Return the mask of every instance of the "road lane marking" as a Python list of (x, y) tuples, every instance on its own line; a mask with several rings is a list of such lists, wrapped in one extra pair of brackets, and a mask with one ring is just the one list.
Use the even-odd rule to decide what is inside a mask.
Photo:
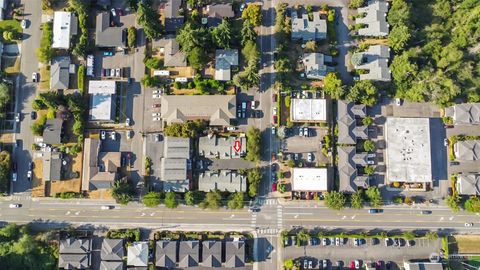
[(454, 217), (452, 215), (449, 219), (450, 221), (454, 219)]
[(351, 217), (352, 220), (355, 219), (356, 215), (355, 215)]
[(152, 218), (155, 214), (156, 213), (151, 213), (150, 215)]
[(345, 220), (347, 216), (344, 215), (342, 218), (342, 220)]
[(72, 212), (68, 211), (67, 210), (66, 215), (70, 215), (70, 213)]

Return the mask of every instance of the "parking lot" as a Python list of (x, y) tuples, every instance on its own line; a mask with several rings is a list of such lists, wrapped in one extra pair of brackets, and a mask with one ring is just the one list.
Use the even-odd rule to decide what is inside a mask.
[(162, 90), (155, 88), (144, 88), (145, 101), (144, 112), (144, 120), (143, 118), (145, 130), (147, 133), (158, 132), (162, 131), (162, 123), (160, 119), (161, 117), (160, 113), (161, 109), (161, 105), (160, 98), (163, 93)]
[[(151, 173), (150, 182), (155, 190), (160, 190), (162, 186), (161, 185), (160, 177), (161, 171), (161, 158), (163, 157), (164, 149), (164, 138), (162, 134), (156, 133), (147, 134), (145, 138), (146, 156), (150, 158), (152, 162), (151, 163)], [(157, 138), (159, 139), (157, 142), (156, 136), (160, 136)]]
[[(317, 270), (322, 264), (322, 260), (327, 260), (328, 267), (325, 269), (338, 269), (337, 262), (343, 262), (344, 266), (349, 267), (352, 261), (357, 260), (362, 264), (369, 262), (383, 261), (384, 263), (389, 262), (393, 266), (389, 269), (400, 269), (397, 265), (402, 265), (404, 260), (424, 258), (428, 258), (433, 253), (439, 253), (441, 246), (440, 240), (429, 240), (425, 238), (421, 238), (410, 241), (398, 237), (398, 246), (392, 238), (388, 238), (388, 246), (385, 245), (385, 239), (376, 238), (368, 239), (363, 239), (343, 238), (343, 245), (341, 239), (332, 238), (320, 239), (315, 237), (316, 245), (312, 245), (312, 237), (307, 245), (299, 247), (295, 246), (289, 246), (285, 247), (284, 258), (299, 258), (302, 265), (304, 258), (312, 261), (312, 266)], [(322, 245), (326, 241), (326, 246)], [(336, 242), (339, 242), (337, 247)]]
[[(293, 154), (293, 158), (297, 157), (297, 160), (301, 160), (304, 162), (309, 162), (315, 164), (325, 164), (329, 162), (328, 158), (323, 155), (322, 150), (322, 141), (327, 132), (327, 128), (313, 127), (308, 127), (308, 136), (299, 136), (304, 133), (305, 127), (301, 126), (296, 126), (290, 129), (290, 134), (284, 141), (282, 146), (285, 153), (289, 153)], [(308, 159), (308, 154), (311, 153), (311, 157), (310, 162)], [(301, 132), (300, 130), (304, 130)]]

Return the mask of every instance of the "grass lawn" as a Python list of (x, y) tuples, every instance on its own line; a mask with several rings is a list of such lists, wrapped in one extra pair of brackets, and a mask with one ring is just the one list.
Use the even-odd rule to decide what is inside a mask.
[[(458, 246), (458, 253), (461, 254), (477, 254), (475, 253), (480, 254), (480, 236), (474, 235), (458, 235), (454, 237), (456, 241)], [(480, 257), (477, 257), (477, 259), (480, 259)]]
[[(8, 20), (0, 21), (0, 32), (9, 31), (19, 34), (23, 32), (19, 21), (14, 19), (10, 20)], [(1, 37), (2, 41), (5, 42), (5, 40), (3, 40), (3, 36)]]
[(50, 88), (50, 67), (45, 66), (41, 68), (40, 69), (40, 80), (39, 85), (41, 90), (49, 90)]
[(2, 57), (2, 67), (4, 71), (8, 74), (16, 74), (20, 72), (20, 58), (18, 57)]

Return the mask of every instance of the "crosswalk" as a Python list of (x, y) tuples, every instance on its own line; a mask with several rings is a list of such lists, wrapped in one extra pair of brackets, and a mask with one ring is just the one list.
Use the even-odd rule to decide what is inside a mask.
[(263, 205), (278, 205), (278, 201), (277, 199), (269, 198), (258, 198), (257, 201), (258, 204)]
[(283, 209), (281, 205), (277, 205), (277, 224), (278, 228), (282, 228), (283, 222)]
[(257, 233), (264, 235), (275, 235), (279, 233), (279, 230), (275, 228), (259, 228), (258, 230), (257, 228)]
[(10, 201), (26, 201), (31, 200), (31, 195), (29, 194), (17, 193), (19, 194), (15, 194), (8, 196)]

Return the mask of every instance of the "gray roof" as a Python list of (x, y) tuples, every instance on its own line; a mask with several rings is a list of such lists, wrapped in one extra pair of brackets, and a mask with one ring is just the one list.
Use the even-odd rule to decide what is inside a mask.
[(168, 136), (164, 138), (164, 152), (163, 157), (168, 158), (178, 158), (189, 159), (190, 157), (190, 139), (188, 138), (184, 138)]
[(207, 26), (210, 27), (215, 27), (219, 25), (225, 17), (226, 18), (230, 18), (234, 17), (234, 13), (231, 3), (226, 3), (228, 4), (216, 4), (208, 5), (205, 9), (204, 14), (207, 14)]
[(174, 268), (176, 266), (176, 262), (177, 246), (178, 242), (176, 241), (157, 241), (156, 243), (155, 256), (155, 266), (160, 267), (170, 268)]
[[(246, 154), (246, 137), (238, 137), (221, 137), (214, 135), (208, 136), (200, 137), (198, 147), (199, 155), (208, 158), (215, 158), (224, 159), (239, 158)], [(235, 141), (239, 141), (241, 146), (239, 152), (234, 151), (234, 147)]]
[(102, 12), (97, 15), (96, 20), (96, 35), (95, 42), (96, 46), (101, 47), (125, 47), (126, 33), (124, 28), (120, 27), (110, 27), (110, 12)]
[[(83, 190), (107, 189), (112, 187), (117, 175), (115, 165), (120, 162), (119, 158), (120, 152), (100, 152), (101, 141), (99, 139), (91, 138), (85, 138), (84, 144), (83, 159), (82, 189)], [(100, 170), (99, 164), (104, 164), (102, 170)], [(114, 155), (108, 155), (108, 153), (112, 153)]]
[(215, 63), (215, 80), (225, 81), (229, 81), (231, 78), (231, 66), (238, 66), (238, 50), (234, 49), (226, 49), (224, 50), (216, 50)]
[(389, 25), (387, 22), (386, 18), (388, 10), (388, 4), (386, 1), (377, 0), (373, 1), (369, 1), (367, 6), (365, 7), (358, 8), (358, 14), (364, 14), (364, 17), (355, 19), (356, 24), (365, 24), (367, 27), (359, 29), (358, 34), (362, 36), (370, 36), (383, 37), (388, 35), (389, 31)]
[(57, 152), (45, 151), (43, 154), (43, 180), (46, 181), (56, 181), (61, 180), (61, 174), (62, 164), (61, 153)]
[(132, 266), (148, 266), (148, 246), (147, 242), (135, 242), (130, 246), (128, 246), (127, 257), (127, 265)]
[(230, 95), (162, 95), (161, 100), (161, 113), (163, 120), (167, 122), (167, 124), (174, 123), (183, 123), (188, 120), (195, 120), (200, 119), (209, 121), (212, 126), (226, 126), (230, 125), (230, 120), (235, 119), (236, 107), (236, 95)]
[(162, 158), (161, 163), (161, 180), (164, 181), (177, 181), (186, 180), (187, 178), (187, 159), (175, 158)]
[(153, 47), (163, 48), (164, 60), (164, 67), (187, 67), (186, 55), (184, 52), (180, 51), (178, 42), (176, 41), (175, 37), (167, 37), (153, 42)]
[(480, 103), (465, 103), (461, 104), (457, 104), (452, 107), (446, 109), (446, 116), (452, 117), (454, 121), (455, 124), (480, 124)]
[(480, 140), (467, 140), (465, 141), (459, 141), (454, 144), (454, 148), (455, 156), (456, 160), (466, 161), (470, 161), (479, 160), (480, 158)]
[(244, 241), (227, 241), (225, 244), (225, 267), (230, 268), (242, 267), (245, 266), (245, 245)]
[(101, 259), (104, 260), (110, 261), (123, 260), (124, 254), (125, 256), (124, 247), (124, 243), (123, 239), (112, 239), (104, 238), (102, 242), (101, 255)]
[(369, 72), (365, 74), (360, 74), (360, 80), (391, 81), (391, 72), (388, 66), (390, 54), (390, 50), (388, 46), (384, 45), (374, 45), (369, 47), (367, 51), (358, 53), (353, 55), (352, 58), (357, 57), (362, 59), (361, 64), (357, 65), (354, 64), (355, 69), (364, 70), (368, 70)]
[(182, 2), (182, 0), (169, 0), (165, 5), (165, 30), (168, 32), (174, 32), (178, 30), (184, 23), (184, 18), (179, 12), (181, 8)]
[(72, 238), (68, 238), (66, 239), (60, 240), (60, 245), (59, 252), (62, 253), (74, 253), (79, 254), (86, 253), (90, 252), (91, 248), (91, 239), (85, 238), (78, 239)]
[(59, 254), (58, 265), (59, 269), (87, 269), (89, 268), (91, 263), (90, 260), (90, 254), (89, 254), (83, 253), (85, 254)]
[(471, 173), (473, 174), (461, 174), (457, 176), (457, 180), (455, 186), (459, 194), (464, 195), (480, 195), (480, 174), (475, 174)]
[(62, 132), (63, 120), (59, 118), (56, 118), (52, 119), (47, 119), (43, 133), (43, 142), (46, 144), (51, 145), (60, 144), (61, 142), (61, 136)]
[(69, 89), (69, 74), (70, 58), (67, 56), (57, 57), (53, 58), (51, 62), (50, 77), (50, 89), (52, 90)]
[(207, 192), (213, 190), (227, 191), (232, 192), (246, 192), (246, 177), (236, 172), (228, 170), (222, 170), (217, 172), (212, 171), (208, 171), (204, 172), (199, 175), (198, 185), (199, 185), (198, 189)]
[(331, 57), (320, 53), (304, 53), (302, 60), (305, 70), (305, 74), (308, 79), (323, 79), (329, 72), (334, 72), (334, 68), (326, 66), (325, 64), (329, 59), (331, 62)]
[(222, 253), (222, 243), (219, 241), (203, 241), (202, 244), (203, 248), (202, 253), (202, 261), (201, 265), (205, 266), (206, 267), (221, 267)]
[(320, 19), (320, 12), (313, 12), (313, 21), (308, 20), (308, 14), (304, 13), (302, 16), (298, 16), (298, 12), (294, 10), (291, 15), (292, 21), (292, 28), (291, 35), (292, 39), (302, 39), (303, 41), (312, 40), (321, 40), (326, 39), (327, 35), (327, 24), (325, 19)]
[(444, 269), (442, 263), (434, 262), (404, 262), (403, 266), (405, 270), (442, 270)]
[(198, 266), (199, 260), (199, 241), (182, 241), (180, 242), (179, 251), (179, 267), (185, 268)]
[(357, 165), (356, 161), (362, 162), (358, 165), (366, 165), (365, 158), (365, 154), (356, 154), (356, 148), (353, 146), (343, 146), (337, 147), (338, 155), (338, 162), (339, 184), (339, 191), (344, 192), (353, 193), (357, 191), (359, 187), (365, 188), (368, 187), (368, 177), (362, 176), (357, 176)]
[(122, 261), (101, 261), (100, 264), (100, 270), (123, 270), (124, 268), (124, 262)]
[(188, 191), (189, 189), (190, 184), (189, 179), (184, 179), (186, 180), (164, 181), (163, 184), (163, 190), (165, 191), (184, 192)]
[(163, 157), (161, 160), (161, 180), (164, 181), (163, 185), (163, 189), (167, 191), (171, 190), (183, 192), (189, 189), (189, 180), (187, 174), (187, 161), (190, 157), (190, 138), (169, 137), (165, 137), (164, 142), (164, 152)]
[(356, 118), (366, 117), (366, 110), (365, 105), (356, 105), (343, 100), (337, 100), (337, 112), (338, 134), (338, 143), (343, 144), (356, 144), (357, 137), (362, 139), (368, 138), (367, 130), (367, 126), (356, 127)]

